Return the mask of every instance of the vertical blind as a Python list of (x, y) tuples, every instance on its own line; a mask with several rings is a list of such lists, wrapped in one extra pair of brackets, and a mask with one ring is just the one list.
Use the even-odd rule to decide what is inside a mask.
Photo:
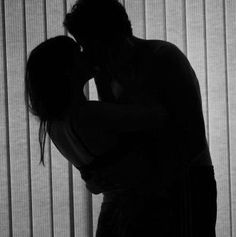
[[(46, 39), (59, 34), (66, 34), (62, 24), (65, 14), (71, 7), (75, 0), (1, 0), (0, 9), (0, 154), (0, 229), (1, 237), (17, 236), (22, 237), (43, 236), (54, 237), (67, 236), (91, 237), (95, 234), (98, 216), (103, 195), (92, 195), (87, 191), (78, 171), (59, 153), (51, 141), (47, 138), (45, 155), (46, 167), (39, 166), (40, 152), (38, 141), (38, 131), (39, 123), (27, 110), (24, 103), (24, 70), (27, 57), (29, 53), (37, 44)], [(236, 237), (236, 91), (236, 0), (123, 0), (122, 2), (126, 8), (132, 23), (134, 34), (141, 38), (166, 40), (175, 44), (183, 51), (190, 61), (198, 77), (200, 83), (205, 121), (208, 140), (215, 170), (218, 192), (217, 237)], [(92, 99), (97, 98), (94, 82), (89, 84), (89, 94)]]

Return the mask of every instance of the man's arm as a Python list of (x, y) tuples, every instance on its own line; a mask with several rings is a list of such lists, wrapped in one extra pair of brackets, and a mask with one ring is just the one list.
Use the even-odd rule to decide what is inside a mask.
[(111, 84), (111, 80), (106, 73), (101, 71), (102, 70), (97, 70), (95, 75), (94, 78), (94, 79), (96, 86), (98, 94), (98, 99), (101, 101), (113, 103), (115, 103), (115, 97), (112, 92)]
[(194, 71), (192, 68), (190, 63), (185, 55), (175, 46), (171, 44), (162, 48), (158, 53), (158, 64), (162, 78), (162, 86), (165, 104), (164, 105), (171, 119), (170, 123), (180, 132), (180, 136), (185, 139), (185, 146), (193, 153), (195, 153), (203, 148), (205, 144), (205, 131), (201, 100), (200, 89), (198, 81)]
[(158, 60), (158, 65), (156, 66), (159, 70), (159, 74), (162, 81), (161, 83), (166, 107), (173, 117), (175, 121), (184, 126), (188, 125), (191, 121), (190, 117), (194, 116), (193, 113), (201, 113), (201, 103), (200, 90), (197, 78), (194, 71), (185, 55), (175, 46), (170, 44), (169, 46), (163, 47), (159, 50), (157, 54)]
[(164, 107), (160, 105), (150, 106), (150, 107), (138, 105), (118, 104), (104, 102), (94, 101), (88, 101), (85, 105), (81, 106), (77, 111), (74, 110), (73, 122), (75, 126), (79, 129), (79, 127), (87, 128), (97, 128), (102, 129), (108, 132), (119, 134), (120, 133), (136, 131), (152, 131), (152, 129), (163, 129), (168, 122), (169, 117)]

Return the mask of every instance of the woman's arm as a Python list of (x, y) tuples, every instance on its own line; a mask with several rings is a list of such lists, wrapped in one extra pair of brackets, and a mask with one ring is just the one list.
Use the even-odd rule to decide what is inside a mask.
[(84, 106), (83, 104), (75, 115), (76, 121), (78, 127), (100, 128), (108, 131), (114, 133), (121, 133), (131, 131), (145, 131), (155, 129), (161, 129), (167, 123), (168, 119), (168, 115), (165, 109), (161, 105), (157, 105), (150, 107), (146, 107), (139, 105), (131, 105), (117, 104), (95, 101), (88, 101)]

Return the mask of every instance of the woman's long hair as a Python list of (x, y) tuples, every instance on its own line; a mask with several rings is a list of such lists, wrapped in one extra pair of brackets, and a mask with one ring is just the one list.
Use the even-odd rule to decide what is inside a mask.
[(25, 101), (26, 105), (29, 109), (29, 111), (39, 119), (40, 123), (38, 135), (40, 146), (41, 156), (40, 161), (45, 167), (44, 160), (44, 151), (46, 136), (51, 121), (56, 120), (61, 120), (66, 113), (68, 106), (71, 101), (71, 94), (72, 90), (71, 77), (69, 73), (73, 67), (74, 57), (74, 52), (77, 46), (76, 42), (72, 39), (66, 36), (59, 36), (52, 38), (45, 41), (32, 50), (30, 54), (26, 65), (25, 84)]

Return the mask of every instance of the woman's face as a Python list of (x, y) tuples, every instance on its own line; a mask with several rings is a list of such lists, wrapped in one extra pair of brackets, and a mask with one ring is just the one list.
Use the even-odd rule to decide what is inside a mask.
[(88, 59), (85, 54), (81, 53), (80, 49), (78, 48), (76, 48), (74, 52), (74, 63), (72, 71), (73, 71), (73, 78), (75, 78), (75, 80), (80, 80), (83, 84), (87, 82), (88, 80), (92, 78), (92, 74), (90, 68)]

